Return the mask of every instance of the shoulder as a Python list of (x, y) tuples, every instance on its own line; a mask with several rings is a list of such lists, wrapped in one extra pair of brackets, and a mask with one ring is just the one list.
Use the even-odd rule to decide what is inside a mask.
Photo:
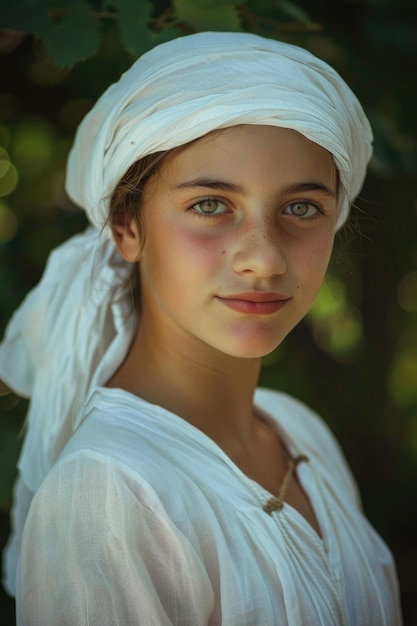
[[(155, 624), (196, 623), (200, 611), (209, 616), (212, 606), (212, 591), (201, 560), (185, 536), (173, 524), (151, 486), (136, 476), (129, 468), (95, 451), (79, 450), (60, 459), (50, 471), (34, 497), (24, 529), (17, 581), (17, 604), (22, 623), (33, 623), (45, 625), (87, 623), (109, 626), (113, 624)], [(193, 577), (173, 576), (173, 572), (193, 571)], [(191, 616), (188, 622), (183, 616)]]
[[(173, 518), (170, 504), (158, 490), (158, 486), (116, 459), (89, 449), (82, 449), (62, 457), (53, 467), (34, 496), (24, 530), (23, 550), (35, 551), (33, 544), (40, 545), (44, 542), (46, 552), (54, 542), (56, 550), (78, 550), (79, 554), (98, 561), (123, 561), (122, 554), (127, 560), (135, 559), (138, 554), (145, 560), (154, 558), (154, 553), (177, 553), (175, 558), (182, 562), (195, 559), (192, 542), (184, 535), (182, 519)], [(177, 498), (174, 492), (172, 498)]]
[[(48, 535), (62, 546), (67, 543), (77, 544), (79, 550), (92, 555), (96, 550), (113, 550), (113, 543), (116, 537), (118, 542), (123, 542), (123, 550), (129, 550), (139, 535), (153, 543), (153, 538), (159, 537), (159, 541), (168, 542), (177, 535), (177, 531), (161, 499), (151, 484), (128, 467), (114, 459), (92, 450), (84, 449), (67, 455), (60, 459), (52, 468), (40, 486), (32, 501), (26, 523), (24, 532), (31, 541)], [(57, 536), (57, 529), (61, 529), (62, 533)], [(102, 558), (98, 552), (97, 557)]]
[[(141, 511), (145, 509), (161, 512), (161, 507), (159, 499), (148, 482), (131, 470), (128, 466), (105, 454), (89, 449), (80, 449), (63, 456), (57, 461), (42, 483), (34, 498), (38, 510), (48, 511), (48, 515), (57, 516), (64, 519), (66, 514), (70, 509), (82, 512), (84, 517), (94, 517), (99, 522), (105, 509), (105, 515), (107, 519), (121, 518), (125, 515), (131, 515), (133, 510)], [(100, 507), (100, 515), (97, 515), (97, 507)]]

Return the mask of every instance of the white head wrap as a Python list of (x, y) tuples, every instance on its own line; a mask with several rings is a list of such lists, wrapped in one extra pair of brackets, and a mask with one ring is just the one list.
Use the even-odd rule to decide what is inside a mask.
[(41, 282), (27, 297), (10, 322), (0, 349), (0, 376), (18, 393), (31, 399), (26, 437), (19, 462), (20, 477), (14, 509), (15, 532), (6, 554), (6, 585), (12, 593), (21, 532), (32, 496), (83, 418), (82, 407), (96, 387), (105, 383), (124, 358), (134, 333), (136, 323), (130, 307), (126, 280), (130, 267), (118, 254), (114, 241), (101, 237), (101, 230), (106, 223), (110, 196), (121, 177), (136, 160), (147, 155), (179, 146), (217, 129), (240, 124), (269, 125), (294, 129), (332, 153), (346, 195), (341, 194), (337, 227), (341, 226), (347, 217), (350, 203), (360, 190), (371, 153), (372, 134), (363, 110), (352, 92), (333, 69), (301, 48), (243, 33), (202, 33), (181, 38), (162, 45), (144, 55), (122, 76), (121, 80), (106, 91), (80, 125), (68, 163), (67, 190), (72, 199), (85, 209), (92, 224), (97, 228), (71, 239), (52, 253)]
[(179, 146), (217, 129), (240, 124), (270, 125), (294, 129), (333, 154), (345, 195), (341, 194), (337, 227), (341, 226), (347, 218), (350, 205), (362, 186), (371, 151), (372, 135), (368, 121), (357, 99), (343, 80), (331, 67), (302, 48), (246, 33), (201, 33), (180, 38), (157, 47), (144, 55), (113, 85), (102, 96), (80, 125), (68, 163), (66, 190), (75, 203), (85, 209), (92, 224), (101, 229), (106, 222), (111, 194), (122, 176), (135, 161), (147, 155)]

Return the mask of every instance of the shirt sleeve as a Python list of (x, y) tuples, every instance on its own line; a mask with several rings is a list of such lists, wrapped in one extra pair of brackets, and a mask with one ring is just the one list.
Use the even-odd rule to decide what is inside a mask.
[(197, 626), (209, 623), (214, 601), (213, 591), (201, 558), (166, 513), (150, 486), (138, 480), (130, 469), (124, 469), (96, 452), (85, 454), (74, 453), (54, 468), (34, 498), (25, 527), (17, 579), (17, 625), (59, 626), (86, 624), (90, 626), (171, 625)]

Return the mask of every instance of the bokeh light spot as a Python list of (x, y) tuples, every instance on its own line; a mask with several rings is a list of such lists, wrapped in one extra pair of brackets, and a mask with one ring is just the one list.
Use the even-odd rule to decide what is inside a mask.
[(68, 68), (63, 68), (56, 65), (44, 57), (38, 57), (32, 64), (30, 68), (30, 75), (33, 81), (36, 83), (44, 86), (55, 85), (62, 83), (68, 75)]
[(313, 323), (313, 334), (316, 342), (322, 349), (341, 361), (351, 360), (348, 358), (353, 355), (361, 340), (363, 335), (362, 317), (355, 307), (350, 305), (336, 314), (317, 320)]
[(314, 320), (326, 318), (330, 315), (336, 314), (343, 310), (346, 302), (346, 296), (344, 284), (336, 278), (328, 278), (323, 284), (315, 301), (308, 314), (308, 318)]
[(417, 312), (417, 270), (409, 273), (402, 278), (398, 287), (397, 295), (399, 303), (403, 310), (412, 313)]
[(408, 345), (399, 348), (394, 360), (389, 379), (388, 386), (389, 392), (391, 397), (396, 404), (400, 406), (410, 406), (417, 402), (417, 346)]
[(4, 159), (0, 159), (0, 197), (6, 196), (13, 192), (17, 185), (18, 179), (18, 173), (16, 167), (8, 160)]
[(22, 176), (34, 176), (40, 173), (48, 163), (52, 156), (53, 144), (53, 133), (50, 124), (42, 120), (30, 120), (24, 122), (17, 127), (12, 140), (12, 149), (13, 159), (19, 169)]
[(362, 317), (357, 308), (347, 301), (345, 285), (338, 279), (334, 276), (325, 281), (315, 301), (306, 318), (307, 323), (311, 326), (314, 338), (318, 346), (337, 360), (344, 362), (351, 360), (355, 355), (363, 337), (363, 324)]
[(16, 216), (6, 203), (0, 201), (0, 243), (6, 243), (13, 239), (17, 232), (18, 228), (18, 221)]
[(0, 178), (5, 177), (10, 167), (10, 161), (7, 159), (0, 158)]

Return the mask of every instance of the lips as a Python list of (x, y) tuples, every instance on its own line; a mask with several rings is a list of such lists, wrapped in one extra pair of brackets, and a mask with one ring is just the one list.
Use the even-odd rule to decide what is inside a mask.
[(216, 299), (232, 310), (245, 314), (258, 315), (269, 315), (277, 312), (284, 307), (286, 303), (291, 299), (287, 296), (282, 294), (269, 292), (251, 292), (247, 293), (239, 293), (224, 297), (217, 296)]

